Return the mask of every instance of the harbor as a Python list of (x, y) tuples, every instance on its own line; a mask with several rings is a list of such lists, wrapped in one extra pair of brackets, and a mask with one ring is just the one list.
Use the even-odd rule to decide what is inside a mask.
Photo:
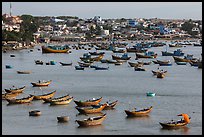
[[(127, 53), (131, 58), (120, 65), (116, 65), (111, 63), (104, 63), (97, 61), (93, 64), (97, 66), (109, 67), (109, 70), (96, 70), (88, 66), (83, 70), (77, 70), (75, 69), (84, 53), (95, 52), (95, 47), (89, 50), (81, 48), (77, 50), (74, 45), (70, 44), (70, 53), (42, 53), (42, 47), (37, 45), (31, 51), (28, 49), (9, 51), (2, 53), (2, 91), (13, 86), (17, 87), (26, 86), (22, 94), (19, 95), (15, 98), (21, 98), (26, 97), (30, 94), (35, 95), (40, 95), (49, 93), (56, 90), (54, 97), (60, 97), (68, 94), (73, 97), (73, 100), (84, 100), (103, 97), (101, 103), (111, 102), (117, 100), (119, 101), (112, 110), (103, 110), (99, 113), (80, 115), (76, 108), (76, 104), (72, 101), (64, 105), (50, 105), (40, 100), (34, 100), (29, 103), (21, 104), (9, 104), (6, 100), (2, 100), (2, 134), (38, 134), (63, 135), (67, 134), (76, 135), (81, 135), (85, 134), (92, 135), (102, 134), (107, 135), (121, 135), (125, 134), (150, 135), (148, 134), (170, 135), (174, 134), (179, 135), (188, 135), (201, 134), (202, 132), (202, 98), (202, 68), (200, 69), (196, 66), (192, 66), (188, 63), (185, 65), (177, 65), (172, 56), (162, 56), (162, 51), (166, 50), (166, 46), (152, 47), (149, 50), (153, 51), (159, 55), (155, 58), (145, 59), (141, 58), (135, 60), (136, 56), (135, 53)], [(133, 66), (131, 68), (128, 62), (147, 62), (157, 60), (171, 60), (172, 66), (159, 66), (159, 68), (167, 71), (165, 77), (161, 79), (156, 78), (151, 71), (158, 69), (158, 64), (152, 63), (148, 65), (144, 65), (147, 71), (135, 71)], [(182, 128), (170, 130), (164, 130), (159, 123), (179, 118), (177, 115), (181, 113), (187, 113), (191, 118), (191, 123)], [(79, 128), (79, 125), (74, 121), (85, 119), (89, 117), (100, 116), (106, 113), (106, 117), (101, 125), (84, 128)], [(151, 112), (146, 117), (127, 117), (125, 110), (131, 110), (135, 108), (140, 109), (149, 107), (153, 106)], [(192, 45), (181, 48), (185, 54), (191, 54), (196, 58), (201, 58), (202, 51), (202, 47), (197, 47)], [(112, 55), (120, 56), (124, 53), (115, 53), (109, 50), (97, 50), (97, 52), (105, 52), (103, 59), (107, 59), (112, 60)], [(32, 86), (31, 82), (35, 82), (39, 80), (53, 80), (48, 86), (39, 87)], [(40, 60), (44, 62), (54, 61), (55, 65), (37, 65), (34, 60)], [(40, 111), (40, 116), (34, 117), (29, 116), (30, 110), (36, 110)], [(68, 122), (58, 122), (57, 117), (64, 116), (70, 117)], [(72, 62), (73, 65), (63, 66), (58, 62)], [(18, 74), (17, 71), (30, 71), (33, 73), (25, 74)], [(147, 96), (147, 92), (155, 92), (156, 96)], [(4, 66), (8, 64), (12, 65), (12, 68), (8, 69)], [(129, 45), (135, 45), (135, 42), (130, 42)], [(174, 51), (177, 48), (169, 48)], [(11, 58), (10, 55), (16, 55)]]

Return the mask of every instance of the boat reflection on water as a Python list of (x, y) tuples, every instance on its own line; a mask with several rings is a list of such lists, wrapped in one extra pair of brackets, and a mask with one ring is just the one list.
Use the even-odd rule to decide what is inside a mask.
[(150, 118), (150, 116), (149, 115), (146, 115), (138, 117), (132, 116), (126, 116), (126, 119), (129, 120), (137, 119), (138, 120), (146, 120)]
[(184, 126), (183, 127), (177, 128), (162, 128), (164, 127), (160, 128), (161, 133), (162, 132), (171, 131), (178, 131), (186, 135), (188, 135), (190, 132), (189, 133), (190, 129), (191, 128)]

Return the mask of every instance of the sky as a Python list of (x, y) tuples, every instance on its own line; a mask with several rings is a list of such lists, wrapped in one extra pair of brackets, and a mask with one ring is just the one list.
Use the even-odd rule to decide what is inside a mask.
[[(103, 19), (107, 19), (126, 18), (126, 19), (133, 18), (144, 18), (148, 19), (152, 18), (169, 19), (185, 19), (202, 20), (202, 2), (11, 2), (12, 6), (12, 15), (21, 15), (26, 14), (34, 16), (75, 16), (83, 19), (87, 19), (92, 18), (95, 16), (99, 16)], [(10, 2), (2, 2), (2, 14), (6, 13), (9, 14), (10, 12)]]

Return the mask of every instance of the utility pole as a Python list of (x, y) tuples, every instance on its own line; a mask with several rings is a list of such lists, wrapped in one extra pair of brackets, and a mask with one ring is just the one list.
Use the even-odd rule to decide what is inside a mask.
[(12, 15), (12, 6), (10, 1), (10, 18)]

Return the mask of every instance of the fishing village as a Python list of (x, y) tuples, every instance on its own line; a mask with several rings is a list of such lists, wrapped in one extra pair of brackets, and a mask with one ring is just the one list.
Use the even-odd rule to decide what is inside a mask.
[[(10, 14), (2, 14), (2, 104), (3, 134), (50, 134), (54, 135), (65, 134), (86, 134), (90, 135), (95, 134), (142, 134), (146, 135), (153, 134), (178, 134), (182, 135), (189, 134), (195, 134), (198, 132), (193, 130), (195, 125), (203, 124), (195, 122), (202, 120), (201, 104), (202, 86), (199, 86), (202, 81), (202, 20), (194, 20), (164, 19), (155, 18), (147, 19), (142, 18), (120, 19), (104, 19), (100, 16), (95, 16), (89, 19), (84, 19), (73, 16), (60, 16), (56, 17), (48, 16), (37, 16), (27, 15), (13, 16), (10, 10)], [(11, 133), (10, 129), (14, 129)]]

